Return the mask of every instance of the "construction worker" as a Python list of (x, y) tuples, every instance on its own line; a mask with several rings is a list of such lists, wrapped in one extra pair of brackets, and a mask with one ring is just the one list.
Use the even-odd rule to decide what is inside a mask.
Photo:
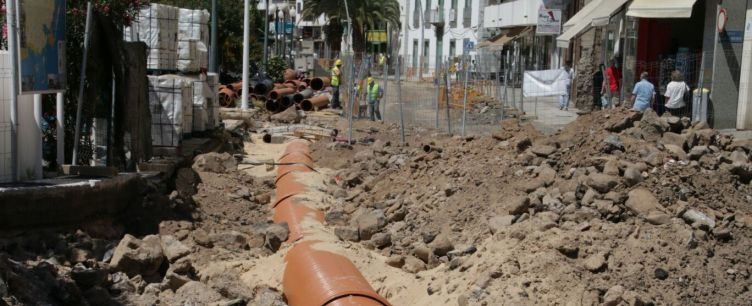
[(380, 121), (382, 120), (379, 108), (380, 100), (383, 96), (383, 91), (373, 77), (369, 76), (367, 80), (367, 85), (366, 92), (368, 103), (370, 118), (371, 121), (379, 120)]
[(386, 62), (386, 58), (383, 53), (379, 53), (378, 61), (379, 71), (384, 72), (386, 67), (385, 66)]
[(341, 59), (337, 59), (334, 66), (331, 71), (331, 85), (333, 89), (332, 106), (333, 109), (341, 109), (339, 98), (340, 92), (339, 93), (340, 86), (341, 70), (342, 63)]

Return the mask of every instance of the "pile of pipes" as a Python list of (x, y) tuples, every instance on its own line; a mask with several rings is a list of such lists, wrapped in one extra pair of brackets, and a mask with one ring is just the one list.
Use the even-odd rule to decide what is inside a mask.
[[(275, 113), (281, 112), (293, 106), (304, 111), (312, 111), (327, 108), (331, 99), (330, 86), (330, 79), (326, 77), (319, 77), (310, 79), (306, 78), (298, 78), (297, 73), (293, 70), (289, 69), (284, 72), (284, 83), (274, 83), (268, 79), (251, 81), (249, 85), (249, 96), (253, 99), (263, 101), (267, 111)], [(236, 107), (236, 101), (241, 97), (242, 91), (242, 82), (225, 85), (221, 85), (219, 89), (219, 99), (221, 107)]]

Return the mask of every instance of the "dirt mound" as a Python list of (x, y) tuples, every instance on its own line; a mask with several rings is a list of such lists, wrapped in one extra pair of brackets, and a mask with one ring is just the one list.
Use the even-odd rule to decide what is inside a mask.
[[(586, 114), (556, 134), (547, 138), (528, 126), (507, 120), (492, 137), (414, 137), (431, 132), (410, 131), (411, 146), (400, 147), (388, 142), (399, 138), (388, 129), (378, 133), (371, 145), (356, 145), (346, 154), (350, 162), (341, 164), (330, 191), (340, 201), (327, 212), (327, 221), (342, 240), (358, 241), (390, 258), (384, 263), (420, 275), (453, 275), (438, 279), (426, 288), (428, 295), (444, 295), (461, 303), (494, 305), (571, 303), (580, 304), (745, 304), (749, 299), (752, 217), (750, 177), (750, 144), (724, 136), (702, 124), (691, 125), (686, 118), (660, 117), (649, 111), (644, 114), (621, 109)], [(317, 161), (339, 154), (335, 146), (316, 145)]]

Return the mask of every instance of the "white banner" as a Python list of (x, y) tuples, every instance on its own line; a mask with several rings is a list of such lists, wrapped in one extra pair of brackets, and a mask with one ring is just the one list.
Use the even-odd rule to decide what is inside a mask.
[(555, 70), (529, 71), (524, 72), (523, 85), (523, 93), (525, 97), (534, 97), (559, 96), (568, 93), (568, 88), (571, 84), (570, 74), (561, 69), (557, 69)]

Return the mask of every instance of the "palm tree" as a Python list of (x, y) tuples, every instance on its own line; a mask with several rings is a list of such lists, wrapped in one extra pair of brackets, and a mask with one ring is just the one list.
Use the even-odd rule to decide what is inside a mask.
[(326, 31), (327, 34), (335, 34), (339, 33), (339, 35), (327, 35), (330, 45), (334, 46), (338, 45), (341, 40), (342, 26), (346, 25), (347, 15), (343, 1), (346, 1), (351, 15), (353, 31), (353, 49), (356, 54), (362, 54), (366, 49), (366, 33), (368, 29), (374, 29), (381, 23), (387, 22), (398, 28), (400, 22), (400, 7), (397, 0), (304, 0), (304, 5), (303, 14), (304, 18), (315, 18), (323, 14), (329, 19)]

